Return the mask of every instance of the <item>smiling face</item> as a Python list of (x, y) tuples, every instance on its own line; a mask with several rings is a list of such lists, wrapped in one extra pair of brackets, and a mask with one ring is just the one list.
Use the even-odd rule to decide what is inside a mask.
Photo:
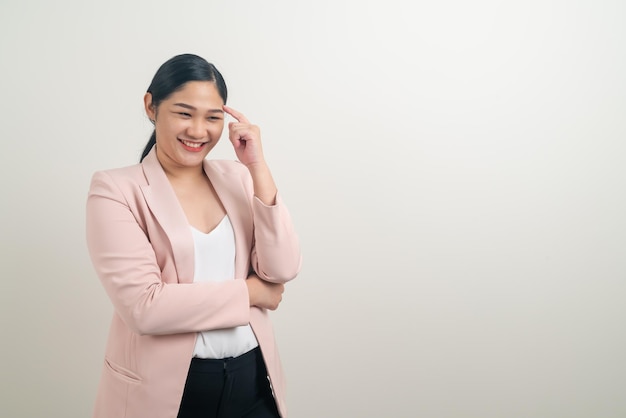
[(173, 93), (159, 104), (157, 108), (152, 107), (152, 97), (150, 93), (146, 94), (144, 101), (148, 117), (155, 122), (157, 151), (157, 156), (160, 162), (167, 171), (183, 168), (201, 167), (203, 160), (220, 139), (224, 125), (224, 113), (222, 107), (224, 103), (214, 83), (209, 81), (193, 81), (185, 83), (181, 89)]

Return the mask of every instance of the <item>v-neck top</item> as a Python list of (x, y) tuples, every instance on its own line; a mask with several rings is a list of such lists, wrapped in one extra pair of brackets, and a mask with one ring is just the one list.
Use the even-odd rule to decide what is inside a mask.
[[(208, 233), (204, 233), (191, 226), (194, 243), (194, 282), (220, 282), (228, 280), (234, 280), (235, 270), (235, 241), (234, 232), (227, 214), (214, 229)], [(231, 328), (202, 331), (198, 333), (193, 354), (194, 357), (220, 359), (239, 356), (258, 346), (256, 338), (249, 324)]]

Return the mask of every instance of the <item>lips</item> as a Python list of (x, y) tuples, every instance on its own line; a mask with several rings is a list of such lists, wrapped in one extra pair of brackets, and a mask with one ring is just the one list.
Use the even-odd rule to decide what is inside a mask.
[(197, 152), (201, 151), (204, 145), (206, 145), (206, 142), (195, 142), (179, 139), (179, 140), (185, 149), (192, 152)]

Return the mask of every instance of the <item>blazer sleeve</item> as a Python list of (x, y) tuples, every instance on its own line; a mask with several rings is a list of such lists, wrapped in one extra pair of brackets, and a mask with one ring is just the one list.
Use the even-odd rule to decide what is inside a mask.
[(116, 311), (131, 330), (140, 334), (172, 334), (233, 327), (248, 324), (250, 317), (249, 296), (245, 280), (232, 280), (223, 282), (177, 283), (177, 278), (170, 278), (164, 283), (154, 248), (138, 219), (149, 215), (133, 213), (126, 197), (107, 172), (98, 172), (93, 176), (86, 204), (86, 234), (88, 250), (98, 276)]
[(271, 206), (266, 205), (256, 197), (252, 197), (252, 206), (254, 221), (254, 243), (251, 253), (251, 265), (259, 277), (269, 282), (284, 283), (296, 277), (301, 268), (302, 259), (299, 241), (297, 236), (289, 213), (280, 195), (277, 195), (275, 204)]

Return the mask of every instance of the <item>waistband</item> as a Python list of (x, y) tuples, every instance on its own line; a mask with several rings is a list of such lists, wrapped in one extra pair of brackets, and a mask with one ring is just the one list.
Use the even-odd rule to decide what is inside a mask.
[(220, 359), (214, 359), (192, 358), (190, 367), (190, 371), (209, 373), (227, 371), (233, 371), (241, 368), (253, 366), (257, 364), (257, 361), (261, 359), (261, 352), (259, 346), (239, 356)]

